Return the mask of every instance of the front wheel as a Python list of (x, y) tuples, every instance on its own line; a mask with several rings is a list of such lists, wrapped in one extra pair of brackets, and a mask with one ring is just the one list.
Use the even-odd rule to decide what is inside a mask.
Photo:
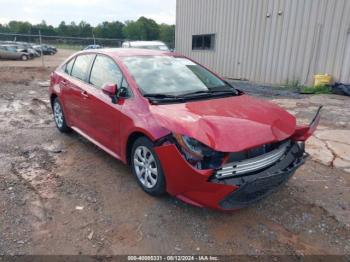
[(153, 149), (153, 144), (148, 138), (142, 137), (135, 141), (132, 149), (131, 160), (131, 165), (132, 171), (142, 189), (147, 193), (153, 196), (158, 196), (162, 195), (166, 192), (165, 185), (165, 178), (161, 166), (160, 162), (156, 154)]

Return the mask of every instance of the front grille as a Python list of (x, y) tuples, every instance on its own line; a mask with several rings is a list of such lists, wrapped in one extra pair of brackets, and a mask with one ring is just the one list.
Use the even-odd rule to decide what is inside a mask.
[(225, 209), (232, 209), (241, 208), (246, 206), (265, 197), (275, 191), (275, 189), (285, 182), (293, 175), (297, 168), (301, 166), (304, 163), (307, 156), (302, 145), (298, 145), (297, 143), (293, 143), (287, 150), (284, 157), (273, 165), (263, 170), (247, 176), (232, 177), (225, 179), (212, 178), (211, 182), (221, 184), (238, 186), (239, 188), (220, 201), (220, 206)]
[(268, 167), (272, 165), (281, 159), (282, 159), (290, 145), (290, 141), (287, 141), (279, 146), (278, 148), (267, 153), (263, 155), (245, 160), (230, 163), (225, 165), (221, 168), (216, 171), (214, 175), (215, 175), (217, 179), (224, 179), (229, 177), (245, 175), (246, 174), (261, 170)]

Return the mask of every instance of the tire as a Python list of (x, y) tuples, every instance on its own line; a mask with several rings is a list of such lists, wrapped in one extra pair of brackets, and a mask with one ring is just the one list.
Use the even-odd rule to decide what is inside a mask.
[(28, 60), (28, 56), (26, 55), (22, 55), (21, 58), (22, 61), (27, 61)]
[(52, 108), (53, 110), (54, 119), (56, 126), (60, 132), (65, 133), (69, 133), (71, 130), (69, 126), (67, 125), (63, 111), (62, 106), (58, 98), (56, 97), (53, 102)]
[(152, 196), (160, 196), (166, 194), (166, 183), (164, 174), (162, 169), (161, 164), (153, 148), (154, 146), (152, 142), (148, 139), (144, 137), (139, 137), (135, 142), (132, 147), (131, 160), (131, 166), (132, 172), (141, 188), (147, 193)]

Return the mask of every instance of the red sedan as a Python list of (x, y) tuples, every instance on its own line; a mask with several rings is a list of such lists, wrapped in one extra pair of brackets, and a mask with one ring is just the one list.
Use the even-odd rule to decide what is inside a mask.
[(232, 210), (241, 208), (266, 196), (289, 179), (304, 162), (306, 157), (304, 143), (314, 132), (319, 122), (319, 111), (310, 126), (297, 126), (295, 117), (276, 105), (248, 96), (206, 68), (183, 56), (168, 52), (132, 49), (103, 49), (79, 52), (68, 59), (51, 75), (50, 97), (57, 128), (62, 132), (74, 130), (113, 156), (131, 167), (132, 172), (141, 188), (150, 195), (157, 196), (168, 193), (190, 204), (224, 210)]

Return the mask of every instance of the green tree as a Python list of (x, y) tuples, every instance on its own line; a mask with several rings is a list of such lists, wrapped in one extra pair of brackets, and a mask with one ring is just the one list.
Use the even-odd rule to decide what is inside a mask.
[(124, 38), (123, 30), (124, 26), (124, 24), (118, 21), (111, 22), (107, 22), (107, 21), (97, 25), (94, 29), (94, 33), (96, 37), (103, 38), (115, 38), (120, 39)]
[(125, 24), (126, 24), (124, 28), (123, 29), (123, 33), (126, 38), (130, 40), (140, 40), (142, 39), (141, 34), (142, 34), (141, 31), (140, 24), (134, 21), (126, 21)]
[(66, 36), (68, 35), (68, 27), (64, 21), (62, 21), (56, 29), (56, 32), (59, 34), (57, 35)]
[(9, 31), (14, 32), (12, 33), (22, 34), (26, 34), (30, 32), (32, 25), (28, 22), (14, 21), (10, 21), (8, 24)]
[(7, 31), (7, 27), (4, 25), (0, 24), (0, 32), (5, 33)]
[(141, 37), (142, 35), (142, 40), (155, 40), (159, 39), (159, 26), (154, 20), (145, 18), (146, 17), (140, 17), (137, 22), (140, 23), (141, 31), (142, 32)]
[(143, 17), (140, 17), (136, 22), (134, 21), (126, 21), (126, 25), (124, 28), (124, 36), (129, 39), (132, 40), (155, 40), (159, 39), (159, 34), (160, 30), (159, 26), (154, 20)]
[(47, 25), (46, 21), (44, 19), (40, 24), (32, 26), (31, 33), (37, 34), (39, 31), (40, 29), (41, 34), (44, 35), (56, 35), (57, 33), (54, 27), (50, 25)]
[(68, 25), (67, 26), (67, 35), (64, 36), (79, 37), (80, 35), (80, 27), (73, 21)]
[[(11, 21), (7, 24), (0, 24), (0, 32), (5, 32), (21, 34), (30, 34), (37, 35), (40, 29), (42, 35), (56, 35), (70, 37), (92, 37), (93, 33), (96, 38), (107, 38), (137, 40), (162, 40), (172, 47), (175, 39), (175, 26), (164, 24), (159, 25), (153, 20), (145, 17), (141, 17), (136, 21), (127, 21), (123, 23), (119, 21), (108, 22), (106, 21), (99, 24), (95, 27), (92, 27), (89, 23), (82, 21), (78, 24), (72, 22), (68, 24), (63, 20), (56, 28), (48, 24), (44, 20), (39, 24), (33, 25), (29, 22), (15, 21)], [(17, 40), (21, 39), (24, 41), (30, 41), (25, 37), (17, 36)]]
[(174, 48), (175, 38), (175, 25), (168, 25), (163, 23), (159, 26), (160, 30), (159, 39), (164, 42), (168, 44), (170, 48)]
[(79, 36), (82, 37), (92, 37), (92, 31), (93, 29), (90, 24), (86, 23), (85, 21), (81, 21), (78, 25), (79, 29)]

